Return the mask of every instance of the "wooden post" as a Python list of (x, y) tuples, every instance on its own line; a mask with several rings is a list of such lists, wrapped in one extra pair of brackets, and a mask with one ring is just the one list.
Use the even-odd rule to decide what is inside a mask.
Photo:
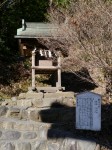
[(18, 40), (19, 46), (19, 48), (21, 56), (24, 56), (23, 45), (21, 42), (21, 39)]
[(58, 68), (59, 66), (57, 73), (58, 71), (58, 88), (60, 91), (61, 87), (61, 58), (59, 53), (58, 62)]
[[(32, 90), (35, 90), (36, 89), (35, 84), (35, 70), (36, 69), (32, 68)], [(35, 60), (36, 50), (35, 48), (32, 52), (32, 67), (36, 66), (35, 65)]]

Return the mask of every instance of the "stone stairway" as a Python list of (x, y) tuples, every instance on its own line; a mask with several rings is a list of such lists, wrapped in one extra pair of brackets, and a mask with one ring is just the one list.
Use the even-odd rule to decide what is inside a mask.
[(25, 93), (21, 93), (18, 97), (14, 97), (10, 100), (6, 100), (2, 102), (1, 101), (0, 112), (0, 150), (100, 150), (99, 145), (94, 142), (78, 139), (70, 132), (68, 132), (63, 129), (69, 128), (69, 123), (72, 122), (74, 123), (75, 115), (74, 104), (75, 106), (75, 100), (74, 93), (72, 92), (68, 92), (46, 93), (42, 93), (29, 92)]

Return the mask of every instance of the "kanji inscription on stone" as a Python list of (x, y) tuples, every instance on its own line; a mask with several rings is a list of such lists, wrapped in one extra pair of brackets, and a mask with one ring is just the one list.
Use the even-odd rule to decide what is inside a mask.
[(101, 129), (101, 95), (95, 93), (89, 92), (85, 92), (78, 94), (76, 97), (76, 129), (92, 130), (96, 131), (100, 131)]

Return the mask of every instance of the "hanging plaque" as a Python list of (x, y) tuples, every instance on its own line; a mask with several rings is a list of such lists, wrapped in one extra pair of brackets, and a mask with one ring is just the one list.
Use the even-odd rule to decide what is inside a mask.
[(100, 131), (101, 129), (101, 95), (95, 93), (89, 92), (85, 92), (78, 94), (76, 97), (76, 128), (79, 129), (89, 130)]

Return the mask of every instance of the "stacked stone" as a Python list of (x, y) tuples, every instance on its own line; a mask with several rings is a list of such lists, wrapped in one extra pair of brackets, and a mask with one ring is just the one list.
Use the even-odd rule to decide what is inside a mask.
[(18, 97), (14, 98), (11, 99), (14, 101), (9, 101), (9, 100), (2, 103), (1, 112), (1, 116), (4, 112), (4, 116), (9, 117), (11, 117), (21, 119), (28, 119), (36, 121), (53, 122), (66, 122), (68, 118), (68, 121), (72, 121), (74, 118), (74, 106), (75, 102), (74, 93), (72, 92), (68, 92), (50, 93), (44, 93), (46, 94), (40, 93), (36, 93), (32, 92), (30, 93), (21, 93)]
[(73, 92), (68, 92), (46, 93), (42, 93), (28, 92), (26, 93), (21, 93), (18, 97), (14, 97), (10, 100), (7, 100), (1, 103), (0, 110), (0, 150), (77, 150), (75, 149), (84, 150), (99, 150), (99, 146), (94, 142), (92, 142), (81, 140), (76, 140), (73, 134), (59, 130), (64, 127), (64, 123), (67, 123), (74, 120), (74, 115), (75, 117), (74, 110), (75, 100)]

